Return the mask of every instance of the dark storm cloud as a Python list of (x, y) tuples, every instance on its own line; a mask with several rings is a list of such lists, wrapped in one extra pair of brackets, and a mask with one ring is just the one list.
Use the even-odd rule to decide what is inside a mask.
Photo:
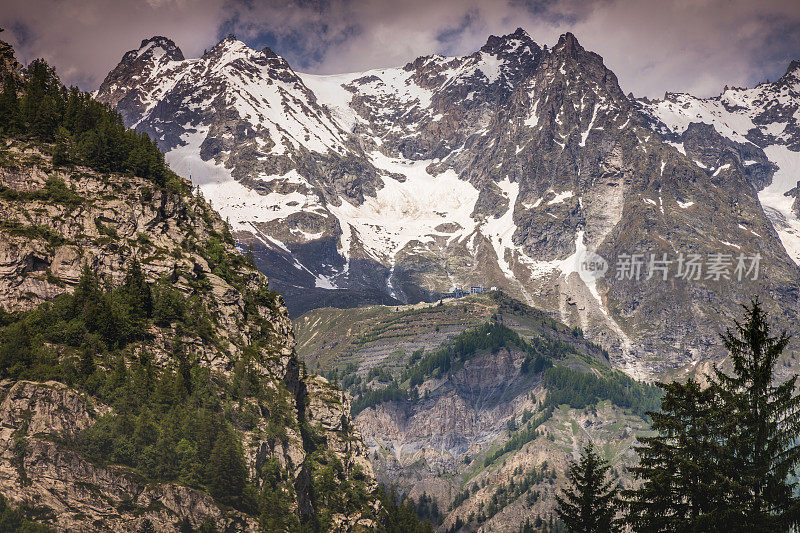
[(16, 46), (24, 63), (41, 56), (54, 64), (65, 81), (93, 90), (127, 50), (137, 48), (141, 40), (156, 34), (173, 38), (188, 57), (196, 57), (227, 33), (233, 33), (252, 46), (269, 45), (299, 70), (331, 73), (401, 65), (419, 56), (436, 52), (451, 55), (470, 53), (484, 44), (488, 35), (509, 33), (521, 25), (541, 44), (553, 45), (561, 32), (572, 31), (584, 46), (601, 54), (609, 67), (616, 72), (624, 90), (640, 95), (659, 96), (665, 91), (688, 91), (703, 95), (718, 94), (723, 85), (748, 85), (781, 75), (791, 59), (800, 58), (800, 10), (797, 0), (748, 1), (740, 0), (536, 0), (356, 0), (289, 0), (261, 2), (254, 0), (159, 0), (116, 2), (104, 0), (12, 0), (0, 6), (0, 23), (8, 30), (2, 36)]

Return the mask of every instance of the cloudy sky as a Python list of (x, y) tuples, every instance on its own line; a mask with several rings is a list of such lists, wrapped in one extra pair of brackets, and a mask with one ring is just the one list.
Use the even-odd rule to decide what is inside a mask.
[(718, 94), (724, 85), (747, 86), (782, 75), (791, 59), (800, 59), (800, 1), (796, 0), (396, 0), (112, 0), (6, 0), (0, 3), (0, 23), (6, 30), (0, 37), (14, 44), (23, 63), (42, 56), (56, 66), (63, 80), (87, 90), (95, 89), (127, 50), (138, 48), (141, 39), (160, 34), (173, 39), (188, 57), (196, 57), (230, 32), (253, 47), (270, 46), (300, 72), (335, 73), (401, 65), (418, 56), (436, 52), (448, 55), (468, 54), (483, 45), (490, 34), (503, 35), (521, 26), (540, 44), (554, 45), (560, 33), (571, 30), (585, 48), (598, 52), (617, 74), (623, 89), (639, 96), (659, 97), (666, 91), (686, 91), (705, 96)]

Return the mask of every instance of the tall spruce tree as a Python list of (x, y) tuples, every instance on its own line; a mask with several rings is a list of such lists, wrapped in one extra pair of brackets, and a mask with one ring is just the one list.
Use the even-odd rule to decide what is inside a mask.
[(793, 495), (797, 484), (790, 479), (800, 461), (800, 448), (796, 444), (800, 431), (800, 396), (795, 394), (796, 377), (776, 386), (774, 371), (779, 358), (789, 341), (787, 335), (772, 336), (762, 306), (756, 301), (745, 307), (745, 319), (721, 337), (733, 363), (731, 375), (716, 367), (705, 388), (694, 382), (661, 385), (665, 392), (660, 413), (650, 413), (658, 435), (641, 439), (644, 444), (637, 448), (641, 462), (632, 470), (642, 482), (636, 489), (624, 492), (628, 509), (627, 522), (636, 532), (717, 531), (777, 532), (790, 530), (799, 524), (800, 500)]
[(2, 92), (0, 92), (0, 133), (8, 135), (18, 132), (20, 128), (20, 114), (16, 83), (12, 75), (8, 73), (3, 81)]
[(126, 273), (123, 284), (123, 290), (133, 319), (138, 322), (144, 322), (152, 315), (153, 309), (152, 293), (150, 285), (147, 281), (139, 263), (138, 259), (134, 259)]
[(221, 503), (228, 505), (235, 505), (239, 503), (240, 497), (247, 481), (247, 471), (240, 445), (232, 428), (226, 427), (220, 431), (209, 457), (207, 467), (207, 478), (206, 483), (212, 496)]
[(569, 468), (570, 486), (565, 489), (563, 495), (556, 495), (558, 505), (557, 514), (571, 533), (604, 533), (620, 531), (618, 522), (615, 518), (618, 489), (615, 481), (608, 477), (610, 466), (599, 457), (590, 444), (582, 450), (580, 461), (571, 462)]
[(800, 447), (796, 444), (800, 433), (800, 395), (796, 394), (796, 375), (780, 384), (775, 383), (775, 368), (790, 339), (785, 332), (777, 336), (771, 336), (765, 313), (756, 299), (745, 307), (745, 320), (721, 336), (732, 361), (732, 375), (715, 366), (713, 386), (717, 389), (723, 403), (724, 412), (729, 418), (724, 451), (726, 472), (733, 484), (730, 497), (731, 506), (728, 522), (730, 527), (751, 532), (765, 532), (788, 531), (800, 523), (800, 500), (793, 494), (798, 483), (789, 479), (800, 462)]
[(665, 391), (660, 412), (649, 413), (653, 420), (652, 427), (659, 434), (640, 438), (642, 445), (636, 448), (639, 455), (639, 464), (631, 469), (636, 477), (642, 481), (639, 487), (622, 492), (628, 507), (627, 523), (637, 532), (698, 531), (726, 531), (727, 499), (730, 487), (724, 472), (725, 455), (722, 444), (727, 422), (717, 391), (714, 387), (703, 388), (695, 381), (684, 383), (659, 384)]

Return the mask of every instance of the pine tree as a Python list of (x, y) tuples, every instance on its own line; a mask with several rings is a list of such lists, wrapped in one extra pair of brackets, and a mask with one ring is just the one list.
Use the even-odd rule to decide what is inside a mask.
[(179, 337), (177, 337), (172, 346), (172, 358), (177, 363), (174, 394), (178, 398), (183, 398), (192, 394), (192, 384), (191, 365), (189, 358)]
[(796, 443), (800, 433), (800, 396), (795, 393), (796, 375), (776, 386), (774, 371), (780, 357), (790, 340), (785, 332), (777, 336), (770, 336), (770, 328), (760, 303), (756, 300), (745, 306), (746, 315), (743, 323), (737, 321), (733, 330), (728, 330), (722, 337), (733, 365), (731, 376), (715, 366), (714, 384), (724, 403), (724, 412), (730, 420), (724, 456), (728, 459), (726, 473), (734, 483), (730, 499), (732, 508), (728, 521), (730, 526), (753, 532), (787, 531), (800, 524), (800, 500), (793, 494), (798, 483), (788, 479), (800, 462), (800, 447)]
[(639, 465), (630, 469), (642, 482), (637, 488), (623, 492), (628, 508), (627, 521), (634, 531), (643, 532), (678, 531), (717, 531), (724, 530), (729, 484), (724, 474), (724, 455), (720, 440), (726, 431), (726, 420), (717, 390), (713, 387), (702, 388), (694, 381), (683, 383), (660, 384), (666, 393), (662, 401), (661, 411), (649, 413), (653, 420), (652, 427), (659, 435), (639, 438), (643, 445), (635, 448), (639, 455)]
[(46, 141), (52, 141), (62, 115), (65, 94), (54, 69), (41, 59), (36, 59), (25, 69), (25, 80), (24, 95), (20, 102), (21, 114), (29, 132)]
[(237, 505), (247, 480), (247, 471), (240, 446), (235, 434), (232, 429), (228, 427), (220, 431), (210, 455), (208, 462), (207, 485), (212, 496), (220, 502), (227, 505)]
[(116, 359), (113, 372), (107, 374), (107, 383), (106, 387), (108, 396), (113, 396), (115, 392), (128, 384), (128, 372), (124, 353), (119, 353)]
[(618, 489), (615, 480), (607, 480), (610, 467), (597, 454), (591, 445), (583, 448), (579, 462), (571, 462), (569, 468), (569, 477), (571, 485), (565, 489), (563, 495), (556, 495), (558, 505), (557, 514), (571, 533), (599, 533), (619, 531), (618, 522), (615, 518), (616, 511), (614, 506), (617, 499)]
[(93, 374), (96, 368), (95, 361), (96, 354), (94, 348), (86, 343), (81, 349), (79, 364), (80, 373), (85, 377), (87, 377)]
[(642, 438), (643, 446), (637, 447), (641, 463), (632, 470), (642, 482), (638, 489), (625, 492), (628, 508), (627, 521), (634, 531), (645, 532), (678, 531), (740, 531), (757, 532), (788, 531), (799, 524), (800, 500), (793, 495), (797, 482), (789, 479), (800, 462), (800, 448), (795, 443), (800, 435), (800, 396), (795, 394), (796, 378), (792, 378), (779, 385), (774, 384), (775, 366), (789, 339), (786, 335), (771, 336), (763, 309), (755, 300), (746, 310), (745, 320), (722, 336), (724, 345), (729, 352), (733, 368), (730, 375), (716, 367), (705, 389), (696, 383), (661, 385), (666, 391), (660, 413), (650, 413), (657, 436)]
[(245, 256), (246, 262), (249, 266), (256, 267), (255, 258), (252, 244), (248, 244)]
[(134, 259), (127, 272), (123, 284), (123, 290), (127, 298), (133, 320), (140, 326), (148, 317), (152, 316), (153, 310), (153, 302), (150, 284), (147, 282), (138, 260)]
[(70, 318), (79, 318), (83, 319), (88, 330), (97, 332), (100, 322), (103, 317), (103, 293), (100, 286), (100, 281), (97, 275), (87, 263), (83, 268), (81, 276), (74, 292), (74, 296), (71, 303)]
[(58, 128), (55, 136), (56, 142), (54, 149), (53, 148), (52, 162), (54, 166), (64, 166), (70, 164), (73, 150), (73, 143), (72, 138), (68, 130), (62, 126)]
[(2, 133), (7, 135), (18, 132), (20, 128), (20, 111), (15, 80), (11, 74), (7, 74), (3, 83), (3, 89), (0, 95), (0, 129)]

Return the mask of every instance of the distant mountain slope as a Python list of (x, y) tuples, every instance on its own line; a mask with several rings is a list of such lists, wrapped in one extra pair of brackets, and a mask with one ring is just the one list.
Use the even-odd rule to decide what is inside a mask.
[(543, 313), (496, 291), (485, 295), (416, 306), (313, 310), (295, 320), (298, 355), (309, 365), (341, 385), (353, 398), (353, 418), (364, 436), (378, 480), (406, 491), (418, 502), (435, 501), (438, 512), (430, 516), (439, 531), (517, 531), (524, 521), (548, 520), (554, 511), (554, 497), (565, 479), (566, 465), (588, 441), (600, 448), (624, 484), (632, 480), (627, 468), (637, 460), (632, 448), (637, 436), (649, 430), (643, 411), (657, 407), (659, 395), (653, 386), (643, 386), (611, 368), (602, 349), (582, 337), (582, 332), (568, 328)]
[[(739, 303), (759, 294), (792, 331), (798, 331), (797, 305), (800, 271), (790, 256), (792, 220), (782, 193), (792, 176), (790, 144), (778, 149), (722, 137), (701, 124), (685, 128), (683, 143), (670, 128), (659, 126), (653, 106), (625, 96), (600, 56), (583, 48), (572, 34), (564, 34), (552, 48), (537, 44), (521, 29), (509, 35), (489, 38), (483, 48), (465, 57), (425, 56), (402, 67), (331, 76), (300, 75), (270, 50), (254, 51), (229, 36), (198, 59), (185, 59), (172, 42), (160, 37), (144, 41), (140, 49), (128, 52), (97, 93), (97, 98), (116, 106), (131, 124), (157, 139), (171, 165), (189, 176), (232, 227), (241, 246), (252, 246), (256, 262), (285, 297), (293, 317), (313, 307), (434, 301), (452, 287), (486, 283), (548, 311), (609, 349), (613, 362), (634, 376), (651, 377), (694, 368), (698, 362), (718, 357), (717, 336), (724, 319), (735, 316)], [(758, 279), (678, 275), (679, 257), (761, 257)], [(671, 259), (667, 280), (643, 272), (640, 280), (617, 276), (617, 267), (633, 254)], [(774, 108), (765, 100), (785, 102), (785, 112), (759, 114), (768, 131), (796, 109), (796, 94), (792, 88), (764, 95), (764, 110)], [(598, 253), (609, 263), (609, 271), (600, 279), (580, 269), (586, 253)]]
[(663, 100), (641, 100), (643, 110), (654, 119), (653, 127), (668, 138), (702, 168), (716, 168), (725, 151), (735, 152), (742, 161), (745, 172), (757, 190), (759, 199), (789, 254), (795, 262), (800, 262), (800, 223), (797, 185), (800, 180), (800, 61), (793, 61), (783, 76), (774, 82), (765, 82), (752, 89), (726, 87), (720, 96), (702, 99), (686, 94), (667, 94)]

